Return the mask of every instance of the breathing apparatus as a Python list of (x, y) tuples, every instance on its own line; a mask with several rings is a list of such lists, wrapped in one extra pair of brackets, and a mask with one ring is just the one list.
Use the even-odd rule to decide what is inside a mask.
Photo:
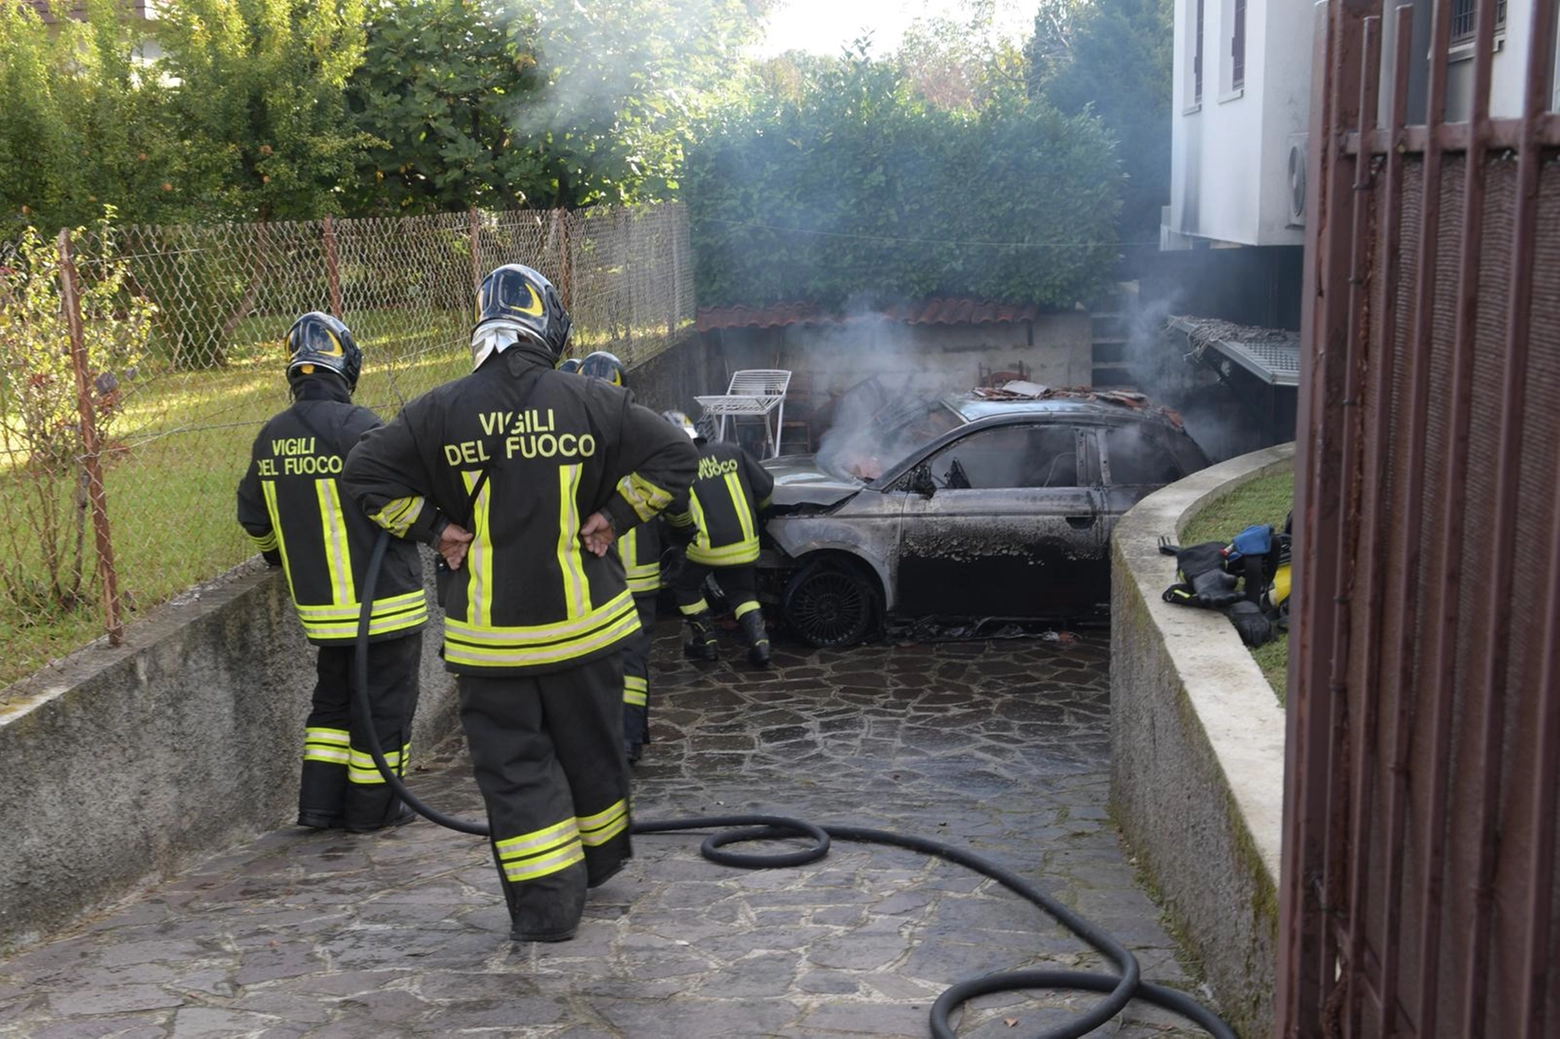
[[(952, 985), (939, 996), (930, 1010), (929, 1025), (933, 1039), (957, 1039), (949, 1017), (959, 1005), (980, 995), (1003, 991), (1061, 989), (1106, 993), (1106, 997), (1068, 1023), (1041, 1033), (1036, 1039), (1077, 1039), (1104, 1025), (1135, 999), (1152, 1003), (1192, 1021), (1218, 1039), (1238, 1039), (1233, 1029), (1215, 1014), (1179, 990), (1144, 982), (1137, 958), (1117, 940), (1017, 874), (963, 849), (918, 837), (854, 826), (821, 826), (801, 820), (769, 815), (724, 816), (632, 822), (632, 834), (727, 828), (706, 836), (700, 852), (711, 861), (739, 868), (771, 868), (806, 864), (825, 857), (833, 839), (898, 846), (963, 865), (995, 881), (1043, 911), (1115, 964), (1120, 974), (1051, 970), (1001, 972)], [(354, 684), (358, 707), (365, 717), (371, 716), (368, 688), (369, 625), (376, 588), (391, 534), (381, 530), (376, 540), (365, 576), (355, 649)], [(432, 822), (455, 831), (485, 837), (491, 835), (489, 825), (447, 815), (425, 804), (407, 788), (401, 775), (387, 762), (374, 725), (364, 729), (372, 759), (387, 784), (405, 804)], [(764, 854), (726, 851), (723, 846), (746, 841), (810, 838), (812, 847), (787, 852)]]

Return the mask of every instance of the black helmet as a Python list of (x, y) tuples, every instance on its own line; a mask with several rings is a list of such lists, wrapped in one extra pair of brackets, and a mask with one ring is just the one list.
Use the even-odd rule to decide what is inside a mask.
[(555, 287), (540, 273), (527, 266), (511, 264), (496, 268), (482, 282), (477, 295), (477, 321), (472, 340), (474, 367), (479, 366), (492, 352), (505, 350), (515, 339), (502, 335), (505, 331), (522, 332), (544, 347), (554, 360), (562, 356), (570, 334), (572, 322)]
[(571, 374), (578, 373), (581, 369), (582, 363), (580, 359), (571, 357), (565, 359), (558, 364), (557, 370), (561, 372)]
[(677, 410), (669, 410), (662, 413), (662, 417), (682, 431), (691, 439), (696, 440), (701, 436), (696, 429), (694, 424), (684, 412)]
[(330, 314), (314, 311), (299, 317), (288, 332), (287, 341), (289, 360), (287, 371), (289, 379), (313, 373), (317, 367), (337, 373), (346, 381), (349, 392), (355, 391), (362, 365), (362, 352), (344, 323)]
[(601, 379), (617, 386), (626, 386), (626, 369), (618, 357), (608, 351), (595, 351), (587, 356), (582, 362), (579, 370), (581, 374)]

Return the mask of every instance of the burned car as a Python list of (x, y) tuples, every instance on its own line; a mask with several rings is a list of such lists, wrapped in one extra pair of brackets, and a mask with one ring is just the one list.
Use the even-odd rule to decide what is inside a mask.
[(1053, 390), (1025, 383), (900, 405), (873, 388), (852, 390), (854, 408), (826, 434), (815, 456), (784, 456), (763, 462), (777, 480), (759, 566), (790, 630), (812, 645), (850, 645), (878, 631), (887, 616), (1077, 621), (1106, 616), (1109, 605), (1109, 539), (1117, 518), (1147, 494), (1209, 464), (1176, 415), (1131, 392)]

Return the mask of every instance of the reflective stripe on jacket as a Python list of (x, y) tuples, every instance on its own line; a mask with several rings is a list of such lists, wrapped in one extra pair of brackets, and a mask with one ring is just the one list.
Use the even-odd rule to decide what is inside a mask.
[(685, 550), (688, 561), (714, 567), (745, 565), (756, 561), (759, 553), (759, 514), (768, 504), (773, 488), (773, 477), (750, 455), (734, 444), (710, 440), (701, 446), (698, 473), (687, 496), (679, 501), (669, 513), (669, 521), (676, 527), (694, 530), (693, 538)]
[(661, 589), (661, 539), (657, 519), (631, 529), (622, 535), (617, 543), (619, 553), (624, 563), (629, 590), (634, 595), (649, 594)]
[(477, 371), (412, 400), (392, 422), (365, 435), (348, 459), (343, 484), (379, 524), (417, 536), (432, 532), (444, 517), (474, 534), (462, 567), (454, 572), (446, 598), (445, 662), (450, 671), (471, 674), (509, 674), (564, 669), (614, 651), (640, 627), (619, 553), (597, 557), (583, 547), (578, 531), (595, 511), (607, 512), (619, 537), (662, 511), (692, 480), (698, 456), (686, 437), (619, 387), (554, 371), (538, 350), (520, 343), (486, 360)]
[[(319, 645), (355, 640), (362, 606), (359, 594), (378, 529), (343, 492), (339, 481), (345, 458), (362, 433), (382, 424), (371, 410), (351, 404), (345, 385), (335, 375), (318, 375), (299, 382), (294, 406), (270, 419), (254, 442), (249, 467), (238, 488), (237, 516), (258, 552), (279, 552), (297, 612), (308, 640)], [(417, 546), (396, 539), (389, 545), (377, 587), (369, 631), (372, 640), (405, 636), (422, 628), (429, 619)]]

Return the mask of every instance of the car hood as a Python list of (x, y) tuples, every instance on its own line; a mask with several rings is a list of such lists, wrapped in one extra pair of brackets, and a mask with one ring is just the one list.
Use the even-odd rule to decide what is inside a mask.
[(834, 475), (819, 467), (814, 455), (789, 455), (763, 461), (764, 468), (775, 478), (773, 501), (776, 506), (783, 507), (807, 504), (824, 506), (836, 504), (852, 496), (866, 486), (862, 482)]

